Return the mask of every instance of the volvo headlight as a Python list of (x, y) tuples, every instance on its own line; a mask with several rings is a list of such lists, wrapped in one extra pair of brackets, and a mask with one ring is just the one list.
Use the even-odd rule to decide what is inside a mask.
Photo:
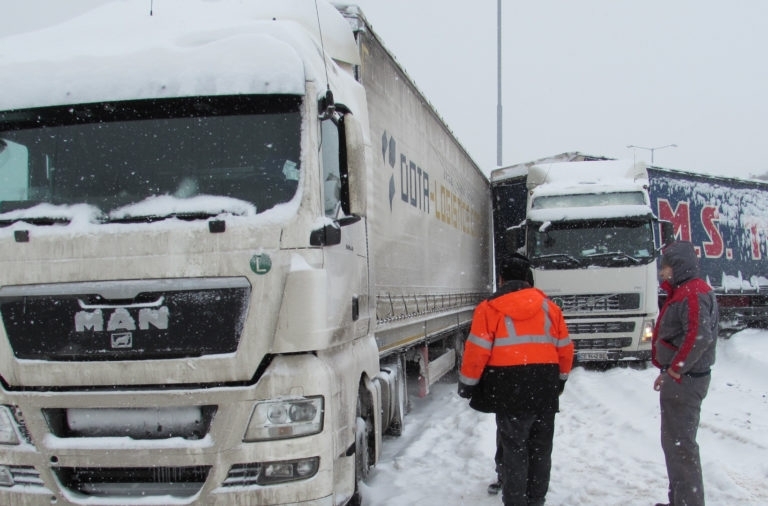
[(246, 442), (291, 438), (315, 434), (321, 432), (323, 427), (324, 409), (323, 396), (288, 399), (271, 400), (257, 403), (252, 413), (244, 438)]
[(645, 343), (646, 342), (650, 342), (652, 339), (655, 325), (655, 321), (651, 319), (652, 320), (644, 320), (643, 323), (641, 338), (641, 342)]

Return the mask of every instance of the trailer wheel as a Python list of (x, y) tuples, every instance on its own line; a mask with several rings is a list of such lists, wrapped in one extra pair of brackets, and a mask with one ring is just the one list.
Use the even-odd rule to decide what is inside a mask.
[(404, 358), (400, 357), (397, 363), (397, 370), (395, 378), (395, 386), (394, 390), (395, 394), (394, 407), (393, 415), (387, 430), (387, 434), (397, 437), (401, 436), (402, 434), (408, 404), (407, 383)]

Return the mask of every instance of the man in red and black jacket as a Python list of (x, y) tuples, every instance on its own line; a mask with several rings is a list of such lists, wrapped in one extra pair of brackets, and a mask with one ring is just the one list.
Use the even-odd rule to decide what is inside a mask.
[(656, 506), (703, 506), (705, 502), (699, 448), (696, 439), (699, 424), (701, 404), (709, 389), (711, 367), (715, 361), (719, 314), (717, 302), (712, 288), (699, 277), (698, 260), (693, 244), (685, 241), (676, 241), (663, 250), (660, 278), (668, 296), (660, 311), (653, 338), (652, 351), (652, 363), (662, 371), (654, 383), (654, 389), (660, 392), (661, 429), (661, 444), (664, 452), (669, 482), (668, 503)]

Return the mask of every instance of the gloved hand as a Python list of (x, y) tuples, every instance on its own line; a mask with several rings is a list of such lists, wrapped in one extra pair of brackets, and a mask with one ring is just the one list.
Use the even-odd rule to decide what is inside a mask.
[(474, 385), (469, 385), (462, 383), (460, 380), (458, 383), (458, 395), (463, 398), (470, 399), (472, 395), (474, 389)]
[(558, 391), (558, 395), (560, 395), (563, 393), (565, 386), (567, 380), (561, 379), (559, 380)]

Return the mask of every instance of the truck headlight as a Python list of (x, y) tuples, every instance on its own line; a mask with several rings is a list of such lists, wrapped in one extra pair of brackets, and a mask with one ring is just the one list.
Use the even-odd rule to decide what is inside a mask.
[(260, 480), (260, 484), (271, 484), (305, 479), (314, 475), (317, 471), (319, 467), (319, 457), (311, 458), (285, 462), (276, 462), (268, 463), (263, 466), (263, 474)]
[(643, 323), (641, 338), (641, 342), (650, 342), (652, 339), (655, 325), (655, 321), (652, 319), (650, 320), (644, 320)]
[(323, 396), (288, 399), (271, 400), (257, 403), (253, 411), (243, 440), (247, 442), (293, 438), (319, 433), (323, 429), (324, 407)]
[(17, 435), (14, 418), (7, 406), (0, 406), (0, 444), (16, 445), (20, 443)]

